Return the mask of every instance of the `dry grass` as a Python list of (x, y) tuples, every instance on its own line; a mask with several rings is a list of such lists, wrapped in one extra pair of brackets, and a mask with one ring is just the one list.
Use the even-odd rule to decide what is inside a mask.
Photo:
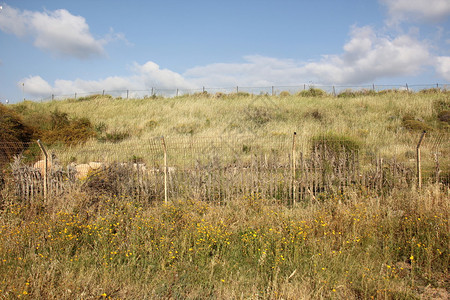
[(0, 257), (0, 297), (5, 298), (101, 298), (142, 299), (146, 298), (291, 299), (322, 299), (329, 298), (362, 299), (404, 299), (417, 298), (433, 289), (441, 292), (449, 289), (449, 195), (432, 186), (419, 193), (400, 191), (385, 199), (366, 194), (348, 193), (326, 198), (324, 202), (299, 206), (291, 209), (263, 199), (256, 194), (246, 195), (223, 206), (216, 206), (193, 200), (181, 200), (165, 205), (150, 206), (130, 199), (110, 197), (99, 198), (95, 203), (86, 202), (86, 195), (76, 193), (44, 204), (36, 200), (32, 203), (8, 203), (1, 212)]

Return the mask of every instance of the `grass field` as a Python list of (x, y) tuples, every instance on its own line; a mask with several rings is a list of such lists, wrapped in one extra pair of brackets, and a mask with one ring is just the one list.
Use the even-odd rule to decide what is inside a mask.
[[(11, 299), (258, 299), (448, 299), (450, 290), (450, 196), (448, 186), (428, 184), (421, 189), (395, 189), (383, 195), (360, 188), (348, 188), (343, 192), (319, 195), (316, 201), (303, 201), (290, 208), (273, 199), (265, 199), (255, 192), (245, 193), (221, 205), (204, 202), (191, 198), (181, 197), (166, 203), (150, 203), (123, 196), (92, 195), (80, 188), (46, 201), (38, 197), (27, 202), (16, 198), (7, 187), (2, 192), (0, 214), (0, 298)], [(220, 136), (252, 136), (263, 144), (277, 137), (291, 138), (293, 131), (297, 132), (300, 150), (306, 150), (313, 137), (323, 134), (331, 134), (358, 142), (363, 152), (407, 161), (413, 157), (418, 137), (424, 128), (436, 136), (448, 134), (448, 122), (441, 116), (450, 109), (449, 92), (428, 91), (419, 93), (394, 92), (357, 95), (346, 97), (287, 95), (274, 97), (239, 94), (227, 96), (196, 95), (166, 99), (162, 98), (131, 100), (102, 97), (41, 103), (26, 102), (12, 106), (29, 123), (38, 123), (39, 117), (55, 111), (67, 113), (70, 118), (86, 118), (92, 122), (98, 135), (72, 150), (87, 148), (100, 152), (107, 145), (121, 151), (126, 144), (135, 145), (162, 135), (169, 139), (178, 139)], [(449, 150), (445, 140), (441, 149), (441, 167), (448, 168)], [(113, 134), (126, 133), (120, 141), (106, 143), (99, 138)], [(424, 143), (424, 156), (431, 156), (434, 146)]]

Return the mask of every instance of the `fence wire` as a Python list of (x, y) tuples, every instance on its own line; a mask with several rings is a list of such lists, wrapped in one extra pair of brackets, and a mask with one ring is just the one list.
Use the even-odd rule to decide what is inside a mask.
[(214, 94), (222, 94), (245, 93), (256, 95), (268, 95), (277, 96), (284, 92), (295, 94), (313, 88), (319, 89), (331, 95), (337, 95), (346, 91), (371, 91), (378, 92), (386, 90), (407, 91), (416, 92), (428, 89), (437, 89), (442, 91), (446, 91), (450, 89), (450, 84), (442, 84), (438, 83), (434, 84), (392, 85), (381, 85), (377, 84), (367, 85), (324, 85), (307, 83), (309, 84), (303, 84), (291, 86), (276, 86), (254, 87), (242, 87), (238, 86), (232, 87), (204, 87), (193, 89), (171, 88), (160, 88), (154, 87), (143, 90), (131, 90), (127, 89), (119, 90), (107, 90), (84, 92), (74, 92), (70, 94), (57, 95), (52, 94), (42, 98), (33, 99), (42, 101), (72, 99), (80, 99), (94, 95), (109, 95), (115, 98), (132, 99), (143, 99), (151, 97), (165, 97), (169, 98), (173, 97), (203, 93)]
[[(124, 141), (117, 143), (94, 143), (69, 147), (53, 145), (44, 145), (48, 154), (48, 170), (44, 171), (43, 154), (36, 142), (24, 143), (0, 143), (0, 164), (2, 168), (2, 183), (9, 173), (9, 185), (21, 198), (28, 199), (44, 194), (44, 180), (48, 180), (49, 193), (58, 195), (78, 186), (88, 189), (92, 193), (106, 193), (123, 194), (151, 201), (164, 199), (166, 191), (170, 198), (188, 196), (210, 201), (223, 201), (246, 193), (259, 192), (262, 196), (290, 203), (307, 199), (317, 199), (322, 193), (336, 193), (350, 187), (368, 188), (380, 193), (387, 193), (398, 188), (410, 188), (417, 185), (416, 155), (418, 135), (410, 135), (409, 149), (405, 155), (386, 157), (351, 147), (343, 140), (328, 140), (304, 141), (293, 135), (264, 137), (251, 136), (177, 137), (157, 137), (140, 142)], [(450, 135), (428, 133), (420, 146), (423, 183), (438, 183), (448, 187), (450, 180)]]

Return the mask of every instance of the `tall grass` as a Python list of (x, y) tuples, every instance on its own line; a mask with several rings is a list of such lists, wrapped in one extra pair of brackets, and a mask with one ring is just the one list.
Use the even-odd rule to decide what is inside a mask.
[[(353, 97), (335, 97), (323, 95), (319, 97), (304, 95), (275, 96), (239, 94), (231, 96), (215, 97), (204, 95), (183, 96), (172, 98), (154, 98), (125, 100), (108, 97), (98, 97), (81, 101), (73, 99), (40, 103), (26, 102), (15, 106), (16, 110), (35, 117), (36, 111), (41, 113), (55, 111), (67, 113), (74, 118), (88, 118), (95, 128), (101, 128), (100, 138), (92, 139), (84, 146), (95, 152), (101, 152), (107, 136), (124, 136), (123, 143), (134, 144), (144, 143), (154, 137), (161, 136), (174, 139), (188, 137), (208, 137), (250, 135), (257, 137), (289, 137), (296, 131), (299, 147), (303, 144), (307, 148), (307, 141), (318, 135), (330, 133), (351, 138), (362, 142), (362, 152), (388, 157), (407, 158), (420, 133), (402, 123), (405, 116), (413, 118), (415, 122), (422, 122), (435, 133), (448, 132), (449, 124), (439, 121), (438, 114), (450, 106), (449, 92), (420, 93), (394, 92), (382, 92), (378, 93), (357, 94)], [(120, 139), (116, 144), (118, 151), (122, 149)], [(423, 151), (429, 151), (424, 144)], [(449, 157), (445, 154), (441, 157)]]
[(373, 195), (355, 193), (328, 195), (323, 202), (304, 204), (291, 209), (263, 199), (257, 194), (244, 195), (223, 206), (215, 206), (190, 199), (152, 206), (126, 198), (108, 197), (93, 199), (81, 193), (68, 194), (64, 199), (53, 199), (45, 204), (38, 201), (31, 203), (7, 203), (1, 212), (0, 249), (0, 298), (101, 298), (142, 299), (146, 298), (229, 299), (331, 299), (416, 299), (431, 289), (436, 293), (448, 292), (449, 261), (449, 195), (432, 186), (419, 193), (399, 191), (384, 199)]

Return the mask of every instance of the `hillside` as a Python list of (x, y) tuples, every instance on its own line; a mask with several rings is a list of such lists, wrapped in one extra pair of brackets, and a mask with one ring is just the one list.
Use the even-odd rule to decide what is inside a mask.
[[(330, 134), (340, 139), (350, 139), (360, 144), (363, 154), (376, 155), (401, 161), (407, 161), (414, 157), (415, 146), (422, 131), (426, 130), (428, 134), (423, 147), (423, 152), (431, 155), (435, 144), (433, 138), (449, 132), (450, 92), (440, 92), (436, 90), (426, 90), (418, 93), (411, 93), (404, 91), (390, 91), (359, 93), (344, 93), (336, 97), (308, 91), (295, 95), (284, 93), (278, 96), (239, 94), (223, 95), (198, 94), (173, 98), (119, 99), (100, 95), (77, 99), (39, 103), (27, 101), (11, 107), (33, 126), (42, 126), (42, 122), (52, 113), (66, 114), (69, 119), (88, 121), (86, 133), (87, 142), (81, 147), (100, 153), (108, 142), (121, 151), (141, 145), (155, 137), (165, 136), (167, 140), (185, 143), (187, 137), (199, 142), (204, 138), (226, 137), (229, 141), (241, 136), (252, 136), (256, 143), (271, 143), (281, 139), (290, 140), (294, 131), (297, 133), (297, 145), (300, 151), (307, 151), (313, 138), (318, 136)], [(95, 129), (96, 136), (89, 135), (89, 128)], [(448, 158), (450, 153), (444, 152), (441, 157)], [(123, 157), (134, 156), (130, 152)], [(70, 154), (71, 158), (77, 154)], [(439, 147), (445, 149), (450, 147)]]
[[(279, 97), (240, 95), (194, 95), (169, 99), (159, 98), (126, 100), (101, 97), (41, 103), (27, 102), (8, 106), (8, 115), (15, 115), (13, 124), (29, 127), (64, 166), (50, 172), (47, 198), (42, 174), (27, 161), (15, 160), (0, 187), (0, 298), (67, 299), (299, 299), (449, 299), (449, 193), (448, 184), (449, 152), (448, 125), (449, 94), (430, 91), (415, 94), (401, 92), (350, 94), (345, 97), (290, 95)], [(102, 159), (109, 164), (81, 179), (75, 177), (67, 162), (80, 163)], [(423, 129), (427, 131), (422, 147), (424, 186), (417, 189), (415, 178), (415, 148)], [(165, 138), (171, 172), (167, 179), (163, 171), (162, 134)], [(27, 159), (38, 160), (39, 148), (24, 153)]]

